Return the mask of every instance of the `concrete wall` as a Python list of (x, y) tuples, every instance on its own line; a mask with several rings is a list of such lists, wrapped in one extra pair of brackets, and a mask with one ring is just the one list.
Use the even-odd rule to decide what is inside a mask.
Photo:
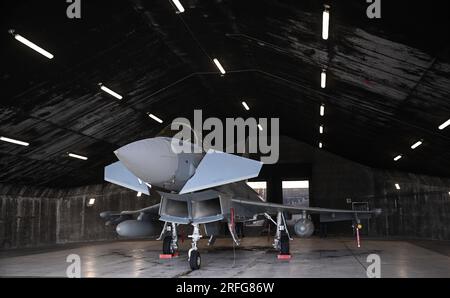
[[(283, 137), (280, 141), (280, 162), (273, 166), (264, 166), (259, 179), (268, 180), (268, 200), (281, 203), (281, 183), (282, 179), (305, 178), (310, 179), (310, 204), (314, 206), (351, 209), (351, 204), (347, 204), (347, 197), (353, 201), (368, 202), (370, 207), (384, 208), (383, 216), (369, 222), (369, 234), (373, 236), (388, 237), (401, 237), (431, 239), (450, 239), (450, 180), (440, 178), (378, 170), (355, 163), (302, 143)], [(137, 199), (135, 192), (109, 184), (103, 184), (63, 190), (31, 187), (14, 187), (0, 184), (0, 247), (23, 247), (47, 245), (61, 243), (117, 239), (113, 226), (108, 228), (98, 216), (101, 211), (111, 210), (115, 211), (138, 209), (158, 202), (146, 196)], [(349, 222), (328, 224), (329, 234), (351, 234), (352, 230)], [(87, 203), (90, 198), (96, 198), (94, 206), (88, 207)], [(401, 191), (395, 190), (395, 183), (400, 183)]]
[[(261, 175), (268, 180), (268, 188), (269, 200), (276, 202), (282, 202), (281, 193), (281, 180), (292, 178), (310, 178), (310, 205), (314, 206), (345, 209), (351, 209), (352, 205), (346, 202), (348, 197), (353, 202), (368, 202), (371, 208), (383, 208), (384, 214), (375, 220), (370, 221), (369, 234), (373, 236), (390, 237), (401, 237), (431, 239), (443, 239), (450, 240), (450, 179), (374, 169), (345, 159), (286, 137), (280, 137), (280, 159), (278, 164), (268, 168)], [(350, 234), (352, 230), (349, 223), (334, 223), (328, 225), (328, 232), (334, 234)], [(401, 186), (400, 190), (395, 189), (395, 182)]]
[[(0, 185), (0, 248), (6, 248), (27, 247), (78, 242), (116, 239), (117, 235), (112, 226), (105, 226), (105, 222), (98, 216), (100, 212), (110, 210), (114, 211), (139, 209), (154, 204), (154, 200), (147, 196), (137, 197), (135, 192), (110, 184), (89, 186), (65, 190), (29, 187), (23, 187), (19, 188), (6, 185)], [(95, 198), (94, 206), (88, 206), (89, 198)]]

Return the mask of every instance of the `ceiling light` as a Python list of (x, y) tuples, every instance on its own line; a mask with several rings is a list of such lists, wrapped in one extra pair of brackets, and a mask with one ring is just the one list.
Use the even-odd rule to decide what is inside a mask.
[(326, 71), (324, 70), (322, 70), (321, 77), (321, 88), (325, 88), (326, 86)]
[(422, 141), (418, 141), (412, 145), (411, 148), (411, 149), (415, 149), (424, 143)]
[(320, 134), (323, 134), (323, 129), (324, 131), (323, 125), (320, 125), (319, 130)]
[(29, 146), (29, 143), (27, 142), (17, 140), (1, 136), (0, 139), (2, 141), (3, 141), (19, 145), (25, 146)]
[(395, 183), (395, 186), (397, 190), (400, 190), (401, 189), (399, 184), (397, 183)]
[(243, 100), (242, 104), (247, 111), (250, 109), (246, 102), (244, 101)]
[(142, 193), (143, 192), (137, 192), (137, 197), (141, 197)]
[(263, 126), (262, 128), (261, 124), (258, 124), (258, 127), (260, 131), (263, 131)]
[(120, 100), (120, 99), (124, 98), (121, 95), (117, 93), (103, 85), (101, 85), (100, 89), (111, 95)]
[(84, 156), (78, 155), (79, 154), (68, 153), (68, 157), (69, 155), (70, 157), (79, 159), (83, 160), (87, 160), (88, 158)]
[(94, 205), (95, 201), (95, 198), (90, 198), (88, 202), (88, 206), (90, 206)]
[(329, 17), (330, 19), (329, 10), (330, 6), (329, 5), (325, 5), (325, 8), (323, 12), (322, 30), (322, 38), (325, 40), (327, 40), (329, 35)]
[(443, 130), (444, 129), (448, 126), (450, 125), (450, 119), (448, 120), (439, 126), (439, 130)]
[(401, 159), (402, 157), (402, 155), (399, 155), (395, 157), (394, 160), (395, 161), (397, 161)]
[(148, 113), (148, 116), (159, 123), (163, 123), (163, 120), (156, 116), (150, 113)]
[(31, 48), (41, 54), (50, 59), (51, 59), (55, 56), (54, 55), (43, 49), (27, 39), (18, 34), (14, 34), (14, 38), (20, 42)]
[(323, 146), (322, 142), (319, 142), (319, 148), (322, 148)]
[(182, 5), (179, 0), (172, 0), (172, 1), (178, 10), (179, 13), (181, 13), (185, 11), (184, 7)]
[(224, 69), (218, 60), (219, 59), (214, 58), (213, 60), (219, 70), (222, 74), (225, 74), (226, 73)]
[(322, 104), (320, 107), (320, 116), (324, 116), (325, 112), (325, 105)]

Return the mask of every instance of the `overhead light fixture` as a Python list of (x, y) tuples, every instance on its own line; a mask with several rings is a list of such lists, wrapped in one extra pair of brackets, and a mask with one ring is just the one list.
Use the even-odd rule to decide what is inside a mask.
[(217, 58), (214, 58), (213, 61), (221, 73), (224, 74), (226, 73), (224, 69), (220, 63)]
[(397, 190), (400, 190), (401, 189), (399, 184), (397, 183), (395, 183), (395, 186)]
[(402, 157), (402, 155), (399, 155), (395, 157), (394, 160), (395, 161), (397, 161), (401, 159)]
[(22, 141), (9, 138), (1, 136), (0, 135), (0, 140), (3, 141), (19, 145), (25, 146), (29, 146), (29, 143), (27, 142)]
[(322, 142), (319, 142), (319, 148), (322, 148), (323, 146)]
[(101, 85), (100, 89), (109, 94), (120, 100), (124, 97), (114, 91), (103, 85)]
[(325, 40), (327, 40), (329, 36), (329, 21), (330, 15), (329, 11), (330, 7), (329, 5), (324, 5), (325, 8), (323, 12), (322, 29), (322, 38)]
[(27, 46), (51, 60), (54, 56), (54, 55), (38, 46), (32, 42), (22, 36), (18, 34), (14, 34), (14, 32), (15, 31), (11, 30), (10, 31), (14, 36), (15, 39), (23, 44)]
[(259, 124), (257, 125), (260, 131), (263, 131), (263, 126), (262, 128), (261, 124)]
[(319, 130), (320, 134), (323, 134), (324, 129), (322, 124), (321, 126), (320, 124)]
[(153, 114), (149, 113), (148, 112), (148, 116), (159, 123), (163, 123), (163, 120)]
[(324, 116), (325, 112), (325, 105), (322, 104), (320, 107), (320, 116)]
[(87, 160), (88, 159), (87, 157), (72, 153), (68, 153), (68, 156), (74, 158), (83, 160)]
[(443, 130), (444, 129), (450, 125), (450, 119), (448, 120), (439, 126), (439, 130)]
[(326, 71), (324, 70), (322, 70), (321, 77), (321, 88), (325, 88), (326, 86)]
[(242, 104), (247, 111), (250, 109), (246, 102), (244, 101), (242, 101)]
[(411, 146), (411, 149), (415, 149), (423, 144), (423, 142), (422, 141), (418, 141)]
[(137, 192), (137, 197), (141, 197), (142, 193), (143, 192)]
[(95, 204), (95, 198), (90, 198), (88, 202), (88, 206), (91, 206)]
[(183, 6), (182, 5), (179, 0), (172, 0), (173, 4), (175, 5), (178, 10), (179, 13), (183, 13), (185, 10)]

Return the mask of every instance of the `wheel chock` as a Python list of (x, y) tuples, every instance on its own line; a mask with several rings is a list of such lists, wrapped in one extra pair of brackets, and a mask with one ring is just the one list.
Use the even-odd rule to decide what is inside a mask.
[(160, 254), (159, 257), (161, 259), (168, 259), (175, 258), (179, 256), (179, 253), (177, 252), (173, 254)]
[(278, 260), (290, 260), (292, 257), (292, 255), (290, 254), (278, 254), (277, 257)]

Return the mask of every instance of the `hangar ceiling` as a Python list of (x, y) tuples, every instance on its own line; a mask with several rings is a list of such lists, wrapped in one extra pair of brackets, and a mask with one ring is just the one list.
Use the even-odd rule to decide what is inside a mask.
[[(2, 65), (1, 69), (2, 95), (0, 106), (0, 135), (30, 142), (28, 148), (0, 141), (0, 183), (54, 186), (62, 187), (98, 183), (102, 181), (103, 167), (115, 160), (113, 150), (135, 140), (154, 136), (173, 119), (180, 116), (192, 118), (193, 109), (202, 109), (205, 117), (280, 117), (281, 133), (317, 147), (319, 140), (325, 145), (323, 149), (369, 166), (450, 177), (450, 129), (438, 130), (438, 126), (450, 117), (450, 60), (448, 2), (423, 7), (408, 1), (383, 2), (381, 20), (369, 20), (365, 12), (368, 4), (364, 0), (327, 1), (331, 6), (330, 39), (321, 39), (322, 1), (229, 0), (181, 1), (187, 10), (179, 15), (169, 0), (149, 1), (82, 1), (82, 19), (67, 19), (65, 12), (68, 4), (37, 1), (2, 1)], [(53, 53), (55, 58), (50, 60), (20, 44), (7, 32), (12, 29)], [(98, 83), (102, 83), (125, 97), (118, 100), (100, 90)], [(227, 73), (222, 77), (211, 60), (219, 58)], [(320, 89), (320, 72), (325, 68), (327, 72), (327, 88)], [(87, 161), (68, 158), (68, 151), (89, 157)], [(148, 111), (165, 120), (162, 125), (148, 117)], [(424, 144), (414, 151), (409, 146), (421, 139)], [(320, 118), (319, 106), (325, 103), (326, 115)], [(252, 109), (246, 111), (240, 106), (244, 99)], [(323, 136), (318, 133), (321, 123), (325, 127)], [(403, 155), (401, 160), (394, 162), (393, 157)]]

